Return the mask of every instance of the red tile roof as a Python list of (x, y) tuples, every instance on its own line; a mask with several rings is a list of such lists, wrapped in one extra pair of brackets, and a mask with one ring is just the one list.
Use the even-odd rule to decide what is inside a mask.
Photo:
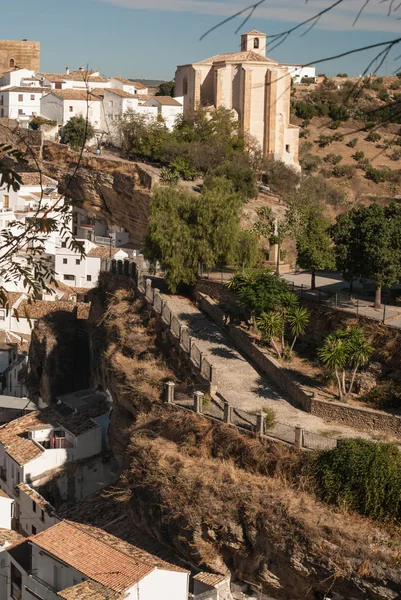
[(173, 97), (169, 96), (154, 96), (153, 99), (163, 106), (182, 106), (181, 103), (174, 99)]
[[(106, 91), (117, 95), (122, 97), (129, 98), (137, 98), (137, 95), (131, 94), (121, 89), (117, 88), (107, 88), (103, 91)], [(96, 93), (96, 90), (93, 92)]]
[(58, 182), (55, 180), (42, 174), (38, 171), (33, 172), (23, 172), (19, 174), (22, 180), (22, 185), (33, 186), (38, 186), (40, 185), (47, 186), (49, 185), (56, 186)]
[(99, 98), (92, 93), (87, 91), (86, 89), (78, 90), (80, 89), (72, 89), (58, 90), (54, 89), (49, 92), (64, 100), (68, 100), (99, 101)]
[(229, 575), (224, 575), (206, 572), (202, 572), (198, 574), (193, 578), (193, 579), (211, 587), (214, 587), (225, 580), (228, 576)]
[(216, 55), (210, 58), (204, 60), (195, 64), (212, 64), (218, 62), (230, 62), (234, 63), (253, 62), (258, 62), (274, 64), (278, 64), (277, 62), (269, 58), (265, 57), (250, 50), (249, 51), (245, 51), (230, 53)]
[(86, 529), (68, 521), (63, 521), (31, 538), (31, 542), (82, 573), (90, 579), (116, 592), (122, 593), (133, 586), (153, 571), (154, 567), (133, 558), (98, 539)]
[(59, 592), (57, 595), (65, 600), (122, 600), (127, 596), (115, 592), (109, 588), (90, 580), (88, 580)]

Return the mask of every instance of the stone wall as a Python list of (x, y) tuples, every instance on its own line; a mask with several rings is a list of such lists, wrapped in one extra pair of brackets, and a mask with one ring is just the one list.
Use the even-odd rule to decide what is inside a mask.
[[(314, 397), (305, 392), (299, 384), (294, 381), (280, 364), (262, 348), (258, 347), (244, 330), (234, 325), (229, 325), (224, 328), (239, 349), (276, 384), (279, 389), (285, 394), (298, 406), (307, 412), (316, 416), (361, 430), (378, 431), (401, 438), (401, 417), (399, 416), (372, 409), (355, 407), (344, 403), (333, 401), (328, 401)], [(198, 293), (198, 302), (201, 309), (220, 325), (224, 326), (224, 313), (213, 300), (204, 294)]]
[(40, 71), (40, 42), (24, 40), (0, 40), (0, 72), (10, 69), (11, 65), (9, 61), (13, 60), (15, 67), (30, 69), (36, 71)]

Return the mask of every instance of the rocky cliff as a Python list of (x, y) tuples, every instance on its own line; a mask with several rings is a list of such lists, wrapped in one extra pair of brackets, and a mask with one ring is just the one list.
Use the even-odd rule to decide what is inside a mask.
[(180, 369), (167, 345), (161, 326), (124, 278), (104, 274), (92, 304), (90, 331), (93, 384), (101, 384), (110, 390), (114, 401), (110, 434), (111, 447), (124, 472), (121, 480), (127, 493), (126, 509), (133, 521), (168, 545), (190, 563), (254, 583), (266, 594), (280, 600), (313, 600), (337, 593), (346, 598), (382, 600), (401, 598), (401, 580), (399, 547), (401, 538), (395, 530), (382, 528), (358, 516), (338, 513), (317, 500), (305, 474), (309, 456), (272, 442), (263, 446), (260, 441), (246, 437), (229, 427), (166, 405), (161, 401), (164, 380), (180, 380)]

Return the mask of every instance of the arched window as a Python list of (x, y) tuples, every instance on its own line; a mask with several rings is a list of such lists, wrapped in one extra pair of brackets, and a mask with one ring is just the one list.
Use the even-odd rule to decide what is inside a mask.
[(15, 68), (15, 61), (12, 57), (9, 62), (10, 69), (11, 68)]
[(260, 45), (260, 43), (259, 38), (254, 38), (254, 49), (259, 49)]
[(188, 78), (186, 77), (184, 77), (183, 82), (183, 95), (187, 95), (188, 93)]

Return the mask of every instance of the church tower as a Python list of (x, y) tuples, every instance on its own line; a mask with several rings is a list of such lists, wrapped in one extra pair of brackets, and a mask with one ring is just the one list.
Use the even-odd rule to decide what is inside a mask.
[(253, 30), (249, 32), (241, 35), (241, 51), (252, 51), (264, 57), (266, 56), (266, 44), (267, 36), (263, 33), (256, 30)]

